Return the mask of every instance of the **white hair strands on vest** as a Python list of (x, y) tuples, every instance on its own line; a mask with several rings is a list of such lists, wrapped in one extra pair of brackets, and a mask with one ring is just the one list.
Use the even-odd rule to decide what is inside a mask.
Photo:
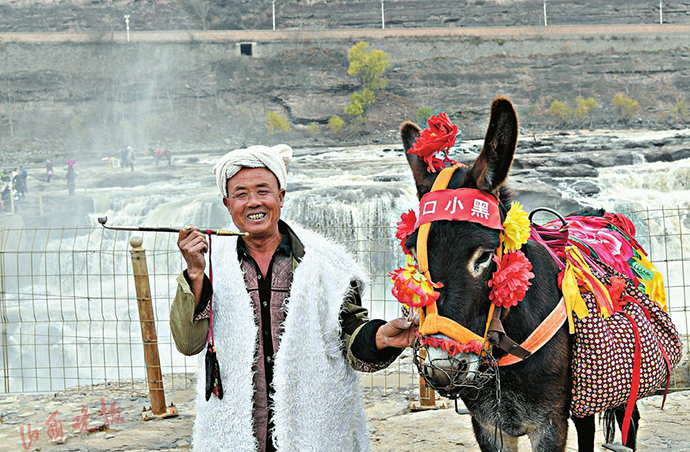
[(245, 149), (236, 149), (229, 152), (219, 159), (212, 171), (216, 176), (217, 185), (221, 193), (224, 197), (228, 197), (227, 188), (227, 181), (236, 174), (243, 168), (257, 168), (264, 167), (271, 171), (276, 177), (278, 181), (280, 189), (285, 189), (287, 184), (287, 173), (286, 168), (292, 157), (293, 152), (291, 147), (285, 144), (281, 144), (271, 147), (260, 145), (251, 146)]

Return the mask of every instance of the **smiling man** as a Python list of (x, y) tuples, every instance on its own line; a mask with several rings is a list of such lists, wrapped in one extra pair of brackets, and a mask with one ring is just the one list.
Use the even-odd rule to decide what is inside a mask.
[[(213, 285), (206, 275), (207, 237), (194, 227), (179, 234), (178, 245), (188, 267), (178, 278), (178, 290), (171, 309), (171, 328), (178, 350), (186, 356), (200, 353), (197, 410), (193, 434), (193, 450), (198, 451), (362, 451), (370, 449), (357, 370), (371, 372), (387, 367), (414, 338), (415, 325), (405, 319), (369, 320), (361, 301), (364, 273), (348, 253), (327, 239), (280, 219), (287, 182), (286, 167), (292, 156), (292, 149), (285, 144), (272, 147), (257, 146), (231, 151), (220, 159), (213, 169), (223, 201), (239, 231), (249, 233), (246, 237), (217, 239), (213, 244)], [(207, 393), (204, 375), (210, 320), (223, 390), (222, 398)]]

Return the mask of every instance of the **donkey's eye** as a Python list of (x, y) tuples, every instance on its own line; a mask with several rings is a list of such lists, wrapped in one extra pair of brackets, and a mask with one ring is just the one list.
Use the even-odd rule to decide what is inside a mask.
[(493, 253), (492, 251), (481, 249), (477, 249), (469, 263), (470, 264), (468, 269), (474, 277), (478, 277), (490, 266)]
[(485, 263), (491, 259), (493, 253), (488, 251), (485, 251), (479, 256), (476, 262), (477, 266), (478, 265)]

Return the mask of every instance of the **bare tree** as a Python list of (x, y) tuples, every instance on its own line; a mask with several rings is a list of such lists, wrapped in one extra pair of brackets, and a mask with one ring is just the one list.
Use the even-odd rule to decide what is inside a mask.
[(215, 97), (218, 88), (217, 81), (213, 72), (207, 69), (203, 69), (199, 71), (188, 75), (188, 83), (184, 86), (195, 100), (196, 104), (197, 116), (200, 117), (202, 112), (201, 111), (202, 99)]
[(3, 99), (5, 101), (8, 120), (10, 130), (11, 138), (14, 139), (13, 120), (13, 101), (12, 88), (10, 80), (6, 79), (2, 85)]
[(187, 8), (192, 10), (196, 17), (195, 18), (202, 27), (205, 31), (207, 27), (207, 22), (210, 9), (210, 2), (207, 0), (180, 0)]

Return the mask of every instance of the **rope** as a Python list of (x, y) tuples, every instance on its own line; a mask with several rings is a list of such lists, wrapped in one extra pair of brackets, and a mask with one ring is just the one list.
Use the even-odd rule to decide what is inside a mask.
[[(207, 343), (214, 344), (213, 327), (213, 311), (212, 307), (213, 297), (213, 293), (209, 302), (209, 329), (207, 339)], [(211, 260), (212, 254), (211, 238), (212, 230), (207, 228), (206, 233), (208, 236), (209, 267), (209, 278), (212, 286), (213, 285), (213, 281), (212, 258)]]

